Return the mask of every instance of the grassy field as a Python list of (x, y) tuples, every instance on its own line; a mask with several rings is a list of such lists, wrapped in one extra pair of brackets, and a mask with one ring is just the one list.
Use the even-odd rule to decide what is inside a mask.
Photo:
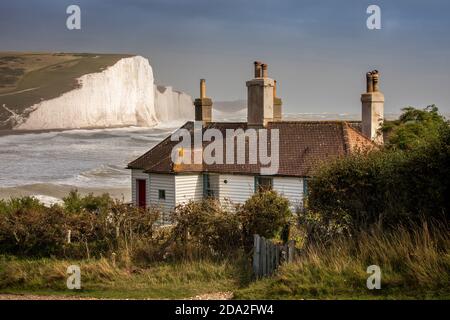
[[(426, 226), (413, 232), (401, 228), (393, 232), (381, 232), (363, 233), (356, 238), (339, 240), (330, 245), (324, 246), (319, 245), (305, 249), (295, 263), (283, 265), (273, 276), (258, 280), (252, 279), (248, 260), (240, 259), (231, 259), (218, 262), (211, 261), (156, 263), (144, 267), (124, 266), (113, 267), (111, 260), (104, 259), (76, 261), (49, 259), (21, 259), (3, 255), (0, 259), (0, 293), (23, 293), (43, 295), (58, 295), (103, 298), (172, 299), (188, 298), (199, 295), (228, 291), (233, 292), (235, 299), (450, 299), (450, 236), (444, 226), (431, 230)], [(80, 265), (82, 276), (82, 291), (73, 291), (66, 288), (66, 268), (73, 264)], [(374, 264), (379, 265), (382, 273), (380, 290), (370, 290), (366, 288), (367, 267)]]
[[(158, 263), (145, 268), (129, 267), (114, 267), (110, 261), (106, 259), (77, 261), (47, 259), (25, 260), (2, 256), (0, 260), (0, 293), (74, 296), (95, 298), (124, 299), (182, 299), (204, 294), (229, 291), (236, 291), (247, 279), (238, 265), (225, 261), (220, 262), (204, 261), (177, 263)], [(67, 270), (68, 265), (80, 265), (82, 290), (70, 290), (66, 288)]]
[(112, 65), (122, 58), (130, 56), (131, 55), (107, 54), (92, 54), (84, 53), (80, 54), (66, 53), (32, 53), (0, 52), (0, 129), (10, 129), (13, 124), (7, 119), (12, 115), (11, 111), (17, 114), (22, 115), (25, 109), (43, 100), (55, 98), (77, 87), (78, 84), (76, 79), (85, 74), (99, 72)]

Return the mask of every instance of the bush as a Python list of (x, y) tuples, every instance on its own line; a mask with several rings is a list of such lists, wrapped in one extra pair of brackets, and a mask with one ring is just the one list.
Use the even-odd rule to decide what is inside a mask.
[(9, 253), (21, 255), (39, 255), (46, 256), (62, 254), (64, 243), (66, 237), (65, 220), (64, 212), (58, 207), (47, 208), (37, 203), (29, 198), (13, 199), (8, 202), (3, 202), (2, 215), (0, 222), (0, 251), (4, 253)]
[(177, 206), (172, 217), (175, 226), (172, 232), (172, 238), (182, 243), (181, 244), (184, 256), (192, 256), (192, 254), (202, 255), (225, 256), (234, 252), (240, 247), (241, 241), (241, 229), (238, 217), (235, 213), (229, 211), (216, 200), (212, 199), (206, 199), (201, 201), (195, 202), (191, 201), (185, 204)]
[(1, 252), (22, 256), (54, 256), (74, 258), (97, 257), (119, 251), (130, 257), (135, 249), (142, 243), (149, 245), (153, 243), (153, 228), (159, 216), (159, 211), (154, 209), (143, 210), (125, 205), (112, 199), (107, 194), (99, 197), (91, 195), (82, 198), (77, 192), (72, 192), (64, 201), (63, 206), (55, 205), (49, 208), (42, 205), (36, 199), (30, 198), (13, 199), (0, 202), (1, 217), (0, 222), (0, 248)]
[(238, 207), (237, 211), (242, 224), (244, 240), (247, 246), (252, 244), (253, 239), (253, 235), (257, 234), (269, 239), (277, 237), (287, 242), (289, 235), (289, 226), (292, 213), (289, 207), (289, 201), (285, 198), (279, 195), (276, 191), (270, 190), (259, 191), (246, 201), (244, 205)]
[(367, 227), (378, 223), (385, 226), (394, 226), (403, 222), (418, 221), (424, 217), (445, 220), (449, 218), (450, 203), (447, 198), (449, 193), (450, 165), (450, 134), (449, 130), (434, 141), (409, 151), (393, 150), (380, 150), (367, 155), (357, 154), (334, 162), (322, 167), (310, 181), (308, 199), (309, 209), (321, 215), (321, 221), (327, 225), (337, 217), (344, 216), (349, 218), (338, 222), (345, 223), (345, 227), (353, 230)]
[(70, 213), (79, 213), (83, 211), (87, 211), (93, 213), (104, 213), (108, 211), (112, 205), (113, 201), (108, 194), (104, 194), (100, 196), (95, 196), (92, 194), (82, 197), (76, 190), (72, 190), (67, 197), (63, 197), (63, 205), (65, 212)]
[(340, 211), (325, 215), (309, 210), (303, 210), (298, 213), (298, 227), (303, 230), (303, 235), (304, 239), (303, 244), (307, 248), (310, 244), (321, 243), (326, 244), (331, 242), (338, 237), (342, 236), (349, 235), (350, 231), (350, 216), (344, 212)]

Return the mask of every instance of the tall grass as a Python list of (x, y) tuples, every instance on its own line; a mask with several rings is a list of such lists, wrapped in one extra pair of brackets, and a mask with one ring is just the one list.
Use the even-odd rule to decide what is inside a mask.
[[(247, 288), (236, 292), (236, 298), (283, 299), (326, 298), (400, 298), (450, 298), (450, 235), (448, 231), (448, 225), (424, 223), (414, 228), (404, 226), (388, 232), (378, 228), (367, 231), (363, 231), (351, 238), (340, 238), (328, 245), (320, 244), (311, 245), (305, 249), (295, 263), (283, 266), (274, 277), (254, 283)], [(369, 275), (366, 271), (369, 265), (378, 265), (382, 270), (381, 290), (369, 290), (366, 286), (366, 281)]]
[[(187, 298), (200, 294), (212, 293), (220, 291), (235, 291), (243, 282), (242, 263), (239, 259), (215, 261), (209, 260), (190, 261), (165, 263), (153, 263), (143, 268), (132, 266), (128, 268), (116, 266), (107, 258), (85, 260), (37, 259), (25, 259), (8, 256), (0, 256), (0, 293), (23, 293), (84, 296), (100, 298), (141, 298), (164, 299)], [(66, 288), (67, 267), (74, 264), (80, 266), (82, 290), (70, 290)]]

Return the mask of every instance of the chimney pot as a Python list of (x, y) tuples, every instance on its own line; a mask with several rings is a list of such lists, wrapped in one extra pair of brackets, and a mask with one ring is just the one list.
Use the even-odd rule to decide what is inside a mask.
[(374, 70), (373, 72), (372, 70), (372, 74), (373, 90), (375, 92), (379, 92), (379, 74), (378, 70)]
[(263, 64), (261, 65), (262, 69), (262, 76), (263, 78), (267, 78), (268, 76), (268, 66), (267, 64)]
[(367, 93), (373, 92), (373, 81), (372, 72), (368, 72), (366, 75), (367, 87)]
[(277, 97), (277, 82), (278, 81), (274, 80), (273, 95), (274, 99), (275, 98)]
[(260, 78), (261, 76), (261, 64), (263, 64), (259, 61), (255, 61), (254, 64), (254, 78)]
[(205, 79), (201, 79), (200, 82), (200, 97), (201, 99), (206, 98), (206, 83)]

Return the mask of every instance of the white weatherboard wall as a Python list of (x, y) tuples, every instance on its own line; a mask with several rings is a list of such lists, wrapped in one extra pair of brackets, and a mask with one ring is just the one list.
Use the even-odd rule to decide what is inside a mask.
[[(221, 202), (227, 202), (238, 203), (243, 204), (254, 192), (254, 176), (238, 175), (223, 175), (221, 174), (219, 178), (219, 198)], [(226, 179), (227, 183), (224, 182)]]
[(150, 202), (150, 190), (149, 186), (150, 184), (149, 175), (143, 172), (143, 170), (133, 169), (132, 168), (131, 175), (132, 194), (131, 197), (133, 205), (137, 206), (137, 192), (136, 187), (137, 189), (137, 184), (136, 180), (146, 180), (146, 203), (149, 204)]
[(291, 208), (295, 210), (297, 208), (302, 207), (303, 203), (303, 178), (283, 177), (273, 177), (273, 189), (279, 193), (284, 196), (289, 200)]
[(202, 174), (195, 174), (191, 175), (175, 175), (175, 201), (177, 205), (183, 203), (185, 203), (191, 200), (196, 201), (200, 201), (203, 197), (203, 178)]
[[(171, 210), (175, 207), (175, 175), (169, 174), (150, 174), (150, 194), (149, 198), (150, 198), (149, 204), (158, 206), (162, 209), (167, 212)], [(159, 190), (165, 190), (166, 200), (160, 200), (159, 198)]]

